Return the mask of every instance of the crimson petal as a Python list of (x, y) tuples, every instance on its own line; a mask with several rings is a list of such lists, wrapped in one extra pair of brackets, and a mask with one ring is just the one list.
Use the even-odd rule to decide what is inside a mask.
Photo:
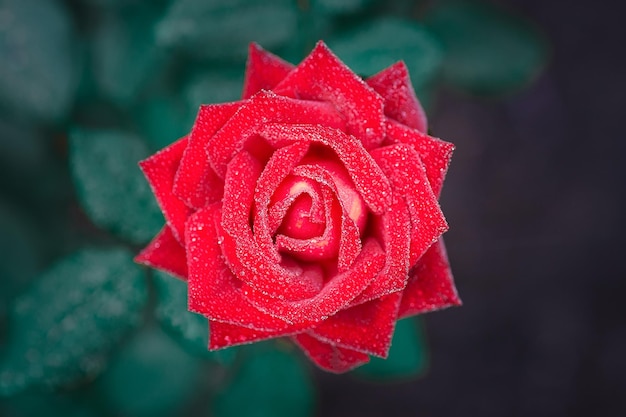
[(434, 194), (438, 199), (447, 172), (451, 156), (455, 148), (453, 144), (446, 142), (400, 124), (391, 120), (387, 119), (387, 141), (393, 144), (400, 143), (404, 143), (413, 146), (419, 155), (426, 171), (426, 175), (430, 183)]
[(188, 281), (188, 304), (189, 310), (203, 315), (211, 320), (224, 322), (264, 331), (286, 330), (290, 326), (284, 321), (270, 316), (261, 312), (243, 298), (240, 289), (240, 283), (227, 266), (221, 254), (220, 239), (216, 229), (216, 224), (220, 217), (219, 204), (214, 204), (198, 211), (188, 221), (186, 234), (189, 276)]
[(339, 347), (323, 342), (308, 334), (302, 333), (291, 338), (304, 352), (309, 358), (321, 368), (328, 371), (336, 373), (343, 373), (369, 362), (369, 355), (356, 351)]
[(270, 331), (263, 331), (240, 326), (228, 323), (214, 321), (210, 321), (209, 325), (210, 329), (209, 338), (209, 349), (214, 350), (231, 346), (255, 342), (278, 337), (292, 335), (302, 331), (295, 327), (289, 328), (284, 330)]
[(365, 148), (370, 149), (379, 145), (384, 140), (384, 129), (383, 98), (347, 67), (321, 40), (309, 55), (274, 88), (275, 92), (280, 95), (308, 100), (323, 100), (333, 104), (346, 117), (348, 132), (360, 139)]
[(360, 254), (350, 270), (332, 277), (318, 293), (309, 298), (293, 301), (280, 297), (271, 297), (247, 285), (243, 285), (242, 290), (248, 300), (260, 310), (294, 324), (319, 322), (343, 309), (360, 293), (365, 289), (383, 267), (385, 262), (385, 254), (374, 239), (366, 241)]
[(249, 98), (261, 90), (271, 90), (295, 68), (293, 65), (268, 52), (256, 43), (249, 44), (249, 50), (246, 68), (242, 98), (245, 99)]
[(189, 137), (189, 144), (184, 154), (174, 182), (174, 193), (189, 206), (198, 209), (204, 207), (209, 204), (220, 200), (223, 193), (223, 184), (221, 180), (212, 169), (206, 156), (205, 147), (208, 141), (241, 106), (239, 102), (214, 105), (204, 105), (200, 107), (197, 117)]
[(404, 291), (398, 315), (399, 319), (452, 306), (461, 306), (461, 301), (457, 293), (448, 261), (445, 247), (442, 238), (430, 247), (412, 271), (407, 286)]
[(384, 98), (384, 111), (386, 116), (412, 128), (423, 132), (427, 132), (427, 120), (426, 115), (420, 103), (415, 94), (410, 78), (408, 70), (404, 62), (398, 62), (366, 80), (367, 84), (371, 87)]
[(139, 163), (140, 167), (148, 181), (151, 187), (168, 225), (171, 229), (174, 237), (182, 244), (184, 244), (184, 233), (186, 220), (190, 213), (190, 209), (179, 199), (172, 192), (175, 176), (184, 152), (189, 141), (186, 136)]
[(247, 141), (256, 134), (258, 129), (265, 123), (314, 124), (319, 124), (335, 128), (344, 128), (345, 122), (339, 113), (328, 103), (292, 99), (276, 95), (272, 92), (263, 90), (242, 104), (238, 110), (218, 132), (210, 138), (206, 146), (206, 151), (211, 165), (222, 179), (225, 175), (228, 163), (238, 152), (244, 149)]
[(385, 358), (387, 357), (398, 315), (398, 310), (402, 296), (400, 291), (387, 296), (341, 311), (316, 326), (311, 332), (317, 338), (333, 345)]
[(135, 258), (135, 262), (142, 264), (161, 270), (177, 277), (183, 280), (187, 280), (188, 273), (187, 268), (187, 262), (185, 249), (174, 236), (170, 227), (165, 225), (159, 233), (154, 238)]
[(313, 125), (268, 124), (258, 131), (271, 145), (277, 148), (285, 146), (297, 141), (308, 142), (317, 142), (329, 147), (338, 155), (348, 172), (357, 189), (370, 209), (376, 214), (381, 214), (385, 212), (391, 201), (391, 191), (389, 181), (367, 151), (357, 139), (337, 129), (325, 126)]
[(372, 156), (390, 180), (394, 191), (403, 197), (407, 203), (411, 221), (411, 247), (409, 264), (413, 265), (424, 253), (444, 232), (448, 230), (448, 226), (434, 194), (426, 176), (425, 170), (417, 152), (409, 145), (400, 144), (377, 149), (372, 152)]

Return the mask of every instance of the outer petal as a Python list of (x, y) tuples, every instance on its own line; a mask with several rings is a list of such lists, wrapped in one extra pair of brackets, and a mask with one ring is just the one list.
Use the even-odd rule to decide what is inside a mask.
[(405, 199), (407, 204), (411, 222), (411, 249), (409, 263), (411, 267), (424, 253), (444, 232), (448, 230), (448, 226), (439, 206), (437, 199), (433, 192), (418, 154), (411, 145), (399, 144), (377, 149), (372, 152), (373, 157), (391, 181), (394, 191)]
[(308, 57), (304, 60), (282, 81), (273, 90), (280, 95), (308, 100), (321, 100), (331, 102), (346, 117), (348, 132), (361, 140), (366, 149), (370, 149), (379, 145), (384, 140), (384, 129), (383, 98), (378, 94), (336, 57), (324, 43), (320, 41)]
[(226, 168), (231, 159), (240, 151), (244, 149), (249, 139), (254, 136), (259, 128), (266, 123), (283, 123), (296, 124), (300, 123), (313, 124), (319, 124), (335, 128), (342, 128), (346, 125), (340, 114), (328, 103), (292, 99), (279, 96), (269, 91), (261, 91), (246, 102), (239, 109), (217, 133), (209, 139), (206, 148), (207, 154), (211, 165), (219, 176), (223, 178), (226, 172)]
[(316, 142), (329, 147), (336, 153), (348, 172), (357, 189), (373, 213), (380, 214), (384, 213), (391, 202), (391, 190), (388, 179), (359, 141), (339, 130), (324, 126), (307, 125), (267, 124), (259, 132), (273, 147), (282, 147), (298, 141), (307, 142)]
[(218, 205), (212, 205), (195, 213), (188, 221), (186, 234), (189, 276), (188, 283), (188, 302), (190, 310), (203, 315), (214, 321), (220, 321), (259, 330), (271, 331), (288, 329), (289, 325), (286, 322), (262, 313), (243, 298), (240, 289), (240, 281), (231, 273), (222, 256), (216, 226), (220, 216)]
[(360, 293), (364, 290), (384, 266), (385, 260), (385, 255), (374, 239), (366, 241), (359, 256), (350, 270), (332, 277), (316, 295), (310, 298), (294, 301), (287, 300), (283, 297), (270, 297), (255, 289), (244, 284), (242, 289), (248, 300), (259, 309), (273, 316), (279, 317), (291, 323), (308, 323), (319, 322), (331, 316), (344, 308)]
[(425, 253), (411, 273), (407, 286), (404, 291), (398, 315), (399, 319), (447, 307), (461, 305), (461, 301), (458, 296), (450, 269), (444, 244), (442, 238)]
[(384, 111), (386, 116), (403, 124), (425, 133), (427, 132), (427, 120), (426, 115), (419, 101), (416, 96), (410, 80), (409, 72), (404, 62), (398, 62), (366, 80), (367, 84), (371, 87), (384, 98)]
[(186, 220), (190, 213), (190, 209), (179, 199), (172, 192), (174, 182), (174, 178), (184, 152), (189, 140), (185, 137), (172, 144), (146, 159), (140, 162), (139, 164), (151, 187), (168, 225), (171, 229), (174, 237), (182, 244), (184, 244), (184, 233)]
[(221, 199), (223, 191), (223, 182), (212, 169), (206, 156), (205, 147), (209, 140), (237, 110), (242, 104), (241, 102), (212, 105), (204, 105), (200, 107), (195, 123), (189, 137), (189, 144), (182, 158), (180, 167), (175, 178), (174, 193), (189, 206), (198, 209)]
[(336, 373), (343, 373), (369, 362), (369, 356), (363, 353), (339, 347), (323, 342), (308, 334), (304, 333), (294, 336), (292, 339), (304, 352), (309, 358), (321, 368), (328, 371)]
[(244, 82), (242, 98), (246, 99), (251, 97), (258, 92), (262, 90), (271, 90), (295, 68), (293, 65), (266, 51), (254, 42), (249, 45), (249, 51)]
[(325, 341), (333, 345), (361, 352), (386, 358), (389, 350), (398, 315), (398, 310), (402, 296), (400, 291), (387, 296), (341, 311), (327, 319), (311, 330), (310, 334), (314, 334), (317, 339)]
[(174, 236), (170, 227), (165, 225), (159, 233), (135, 258), (135, 262), (139, 263), (161, 270), (184, 280), (187, 280), (187, 262), (185, 249)]
[(405, 126), (391, 120), (387, 119), (387, 137), (386, 141), (393, 144), (402, 143), (412, 145), (418, 153), (426, 171), (426, 175), (430, 183), (435, 196), (439, 197), (445, 176), (447, 172), (451, 156), (454, 149), (454, 145)]
[(305, 330), (299, 330), (295, 327), (290, 328), (278, 331), (264, 331), (252, 329), (228, 323), (214, 321), (210, 321), (209, 326), (210, 328), (209, 349), (214, 350), (231, 346), (255, 342), (278, 337), (292, 335)]

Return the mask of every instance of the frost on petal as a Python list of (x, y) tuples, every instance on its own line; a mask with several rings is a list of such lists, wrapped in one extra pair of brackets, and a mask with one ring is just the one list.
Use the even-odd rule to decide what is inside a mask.
[(243, 285), (242, 289), (247, 299), (259, 309), (271, 315), (295, 324), (319, 322), (345, 308), (358, 294), (362, 292), (383, 267), (385, 262), (385, 254), (374, 239), (366, 241), (360, 254), (350, 270), (332, 277), (317, 294), (309, 298), (295, 301), (288, 300), (283, 297), (271, 297), (249, 286)]
[(444, 232), (448, 230), (448, 226), (437, 200), (427, 179), (425, 171), (419, 156), (412, 146), (401, 144), (377, 149), (372, 152), (372, 156), (391, 181), (394, 192), (401, 196), (407, 204), (411, 223), (411, 242), (410, 263), (411, 267), (424, 253)]
[(187, 262), (185, 249), (174, 236), (170, 227), (165, 225), (159, 233), (135, 258), (135, 262), (142, 264), (161, 270), (184, 280), (187, 280)]
[(341, 115), (329, 103), (293, 99), (276, 95), (269, 91), (261, 91), (245, 102), (220, 130), (208, 140), (206, 149), (209, 160), (218, 175), (223, 178), (226, 172), (226, 168), (231, 159), (241, 150), (246, 149), (252, 153), (255, 143), (249, 143), (251, 138), (255, 137), (258, 129), (266, 123), (311, 124), (318, 124), (340, 129), (345, 128), (345, 123)]
[(376, 214), (381, 214), (385, 212), (391, 201), (391, 190), (389, 182), (385, 175), (359, 141), (354, 137), (332, 127), (308, 125), (268, 124), (258, 131), (271, 145), (277, 148), (299, 141), (319, 143), (329, 147), (336, 153), (348, 172), (355, 186), (372, 212)]
[(425, 168), (427, 177), (434, 193), (438, 199), (446, 175), (454, 147), (454, 145), (405, 126), (388, 119), (387, 122), (387, 136), (386, 141), (392, 144), (402, 143), (412, 145), (417, 152)]
[(408, 70), (404, 62), (398, 62), (366, 80), (367, 84), (371, 87), (384, 98), (384, 112), (386, 116), (420, 132), (427, 132), (427, 118), (422, 106), (416, 96), (411, 82)]
[(251, 97), (258, 92), (262, 90), (271, 90), (291, 72), (295, 67), (291, 64), (268, 52), (256, 43), (249, 44), (249, 51), (246, 68), (242, 98), (246, 99)]
[(209, 349), (214, 350), (236, 345), (251, 343), (278, 337), (292, 335), (304, 331), (294, 326), (283, 330), (269, 331), (265, 331), (257, 330), (228, 323), (214, 321), (210, 321), (209, 325), (210, 329), (209, 344)]
[(318, 325), (309, 332), (319, 339), (337, 346), (385, 358), (387, 357), (397, 319), (399, 306), (402, 295), (400, 291), (372, 301), (340, 311)]
[(249, 222), (254, 202), (254, 190), (261, 171), (260, 162), (243, 150), (229, 163), (225, 183), (225, 189), (222, 212), (221, 225), (224, 231), (223, 242), (223, 252), (232, 271), (244, 282), (258, 290), (273, 297), (281, 297), (291, 300), (299, 300), (311, 297), (321, 290), (323, 283), (323, 276), (320, 268), (316, 265), (288, 268), (280, 264), (257, 243), (253, 235)]
[(189, 137), (189, 144), (184, 154), (174, 182), (174, 193), (189, 206), (198, 209), (217, 201), (221, 198), (223, 191), (223, 182), (213, 171), (207, 159), (205, 148), (208, 141), (240, 107), (242, 103), (224, 103), (226, 104), (206, 105), (201, 106)]
[(171, 229), (174, 237), (184, 246), (184, 233), (186, 220), (190, 213), (190, 209), (179, 199), (172, 192), (174, 182), (174, 178), (179, 167), (180, 162), (188, 143), (187, 136), (172, 144), (146, 159), (140, 162), (139, 164), (151, 187), (168, 225)]
[(222, 255), (220, 245), (221, 240), (216, 230), (216, 223), (220, 219), (219, 204), (215, 204), (196, 212), (188, 221), (186, 234), (188, 266), (188, 306), (191, 311), (201, 314), (214, 321), (219, 321), (264, 331), (272, 331), (288, 329), (289, 325), (284, 321), (263, 313), (253, 306), (243, 298), (240, 289), (241, 283), (232, 273), (226, 264)]
[(410, 233), (410, 219), (407, 205), (403, 199), (394, 194), (393, 205), (385, 215), (373, 219), (374, 229), (378, 231), (378, 239), (384, 243), (386, 259), (384, 267), (367, 288), (351, 302), (351, 307), (380, 297), (404, 289), (407, 283), (409, 269)]
[(461, 305), (461, 301), (457, 293), (447, 257), (445, 247), (442, 239), (431, 246), (411, 272), (408, 284), (404, 291), (399, 311), (399, 319), (423, 313), (448, 307)]
[(321, 341), (306, 333), (302, 333), (291, 338), (314, 363), (324, 370), (336, 373), (343, 373), (369, 362), (369, 355), (356, 351), (335, 346)]
[(303, 60), (290, 74), (273, 89), (279, 95), (308, 100), (322, 100), (333, 104), (346, 118), (348, 132), (358, 138), (367, 149), (375, 148), (383, 141), (385, 128), (383, 109), (383, 98), (370, 87), (359, 77), (334, 55), (324, 43), (320, 41), (308, 57)]

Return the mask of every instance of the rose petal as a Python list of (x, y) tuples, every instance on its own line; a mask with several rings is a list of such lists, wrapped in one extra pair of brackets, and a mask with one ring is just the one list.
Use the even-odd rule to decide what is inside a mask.
[(175, 175), (184, 152), (187, 146), (188, 140), (186, 136), (139, 163), (140, 167), (148, 181), (151, 187), (168, 225), (171, 229), (175, 238), (184, 246), (184, 233), (186, 220), (190, 213), (190, 209), (179, 199), (172, 192)]
[(259, 127), (266, 123), (313, 124), (319, 124), (335, 128), (344, 128), (345, 122), (339, 113), (329, 103), (299, 100), (279, 96), (269, 91), (261, 91), (245, 102), (220, 130), (208, 141), (206, 148), (207, 154), (212, 166), (220, 177), (224, 177), (228, 163), (238, 152), (244, 149), (248, 140), (256, 134)]
[(245, 75), (242, 98), (245, 99), (249, 98), (261, 90), (271, 90), (295, 68), (293, 65), (268, 52), (256, 43), (252, 42), (249, 46), (249, 51)]
[(271, 145), (277, 148), (285, 146), (297, 141), (308, 142), (317, 142), (329, 147), (336, 153), (348, 172), (357, 189), (370, 209), (377, 214), (382, 214), (390, 204), (391, 198), (391, 192), (389, 182), (379, 167), (357, 139), (331, 127), (315, 125), (299, 125), (277, 124), (270, 123), (263, 126), (258, 133), (265, 138)]
[(332, 277), (319, 292), (312, 297), (304, 299), (292, 301), (284, 298), (271, 297), (251, 287), (244, 284), (242, 291), (249, 301), (261, 310), (273, 316), (279, 317), (291, 323), (312, 323), (324, 320), (338, 311), (344, 309), (358, 294), (362, 292), (383, 267), (385, 262), (385, 254), (374, 239), (366, 241), (359, 256), (350, 270)]
[(372, 152), (372, 156), (390, 180), (394, 191), (403, 197), (408, 206), (411, 222), (411, 247), (409, 264), (413, 265), (436, 240), (448, 229), (448, 225), (442, 213), (437, 200), (427, 179), (424, 167), (416, 151), (409, 145), (400, 144), (377, 149)]
[(270, 331), (264, 331), (252, 329), (228, 323), (214, 321), (210, 321), (209, 325), (210, 329), (209, 335), (209, 349), (214, 350), (236, 345), (245, 344), (264, 340), (284, 336), (290, 336), (303, 331), (293, 327), (284, 330)]
[(386, 358), (389, 350), (398, 314), (398, 310), (402, 296), (400, 291), (387, 296), (341, 311), (322, 322), (310, 331), (317, 339), (333, 345), (361, 352)]
[(135, 258), (135, 262), (149, 266), (166, 272), (183, 280), (187, 280), (187, 262), (185, 249), (174, 236), (170, 227), (165, 225), (162, 229), (149, 244)]
[(219, 203), (200, 210), (191, 216), (187, 224), (187, 231), (186, 235), (189, 276), (188, 283), (188, 304), (189, 310), (203, 315), (214, 321), (219, 321), (259, 330), (268, 331), (284, 330), (290, 327), (286, 322), (261, 312), (243, 298), (240, 289), (240, 282), (230, 271), (221, 254), (220, 244), (221, 240), (216, 230), (216, 224), (220, 218)]
[(280, 262), (280, 256), (274, 246), (272, 238), (273, 229), (269, 227), (268, 208), (272, 196), (278, 185), (282, 183), (292, 170), (308, 151), (309, 147), (308, 143), (302, 142), (297, 142), (289, 146), (276, 150), (265, 166), (256, 183), (254, 197), (256, 209), (254, 213), (254, 228), (255, 238), (260, 248), (276, 262)]
[(452, 153), (454, 149), (454, 145), (402, 125), (387, 118), (387, 141), (393, 144), (400, 143), (404, 143), (413, 146), (419, 155), (426, 171), (426, 175), (429, 181), (434, 194), (438, 198), (440, 194), (444, 179), (446, 175)]
[(241, 106), (241, 102), (212, 105), (204, 105), (200, 107), (197, 117), (189, 137), (189, 144), (184, 154), (174, 182), (174, 193), (189, 206), (198, 209), (220, 200), (223, 193), (223, 182), (212, 169), (206, 156), (205, 147), (208, 141)]
[(385, 266), (364, 291), (349, 304), (354, 306), (404, 289), (408, 281), (410, 244), (410, 219), (407, 205), (403, 199), (394, 194), (393, 205), (385, 215), (374, 219), (374, 230), (379, 230), (380, 235), (378, 238), (384, 243), (386, 256)]
[(306, 333), (302, 333), (291, 338), (304, 352), (309, 358), (321, 368), (328, 371), (336, 373), (343, 373), (369, 362), (369, 356), (363, 353), (335, 346), (321, 341)]
[(232, 271), (243, 281), (266, 294), (273, 297), (280, 297), (295, 300), (311, 297), (320, 291), (323, 283), (319, 268), (314, 265), (289, 270), (281, 266), (267, 251), (260, 247), (253, 235), (249, 224), (249, 220), (253, 204), (255, 186), (261, 171), (260, 162), (243, 150), (229, 164), (226, 176), (221, 225), (224, 231), (223, 252)]
[(410, 78), (408, 70), (404, 62), (398, 62), (366, 80), (367, 84), (371, 87), (384, 98), (384, 113), (388, 117), (410, 127), (425, 133), (428, 129), (426, 115), (420, 103), (415, 94)]
[(431, 246), (413, 269), (403, 296), (398, 314), (400, 319), (410, 316), (448, 307), (461, 305), (461, 301), (457, 293), (447, 257), (446, 250), (442, 239)]
[(322, 100), (333, 104), (346, 118), (348, 132), (358, 138), (366, 149), (371, 149), (379, 145), (384, 140), (384, 131), (383, 98), (364, 82), (336, 57), (324, 43), (320, 41), (309, 55), (273, 89), (279, 95), (308, 100)]

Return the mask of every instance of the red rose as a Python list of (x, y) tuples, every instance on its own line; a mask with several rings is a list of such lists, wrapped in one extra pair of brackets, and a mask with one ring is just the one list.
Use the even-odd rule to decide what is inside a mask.
[(414, 93), (404, 63), (397, 63), (364, 81), (343, 64), (321, 41), (307, 58), (296, 67), (251, 44), (242, 101), (202, 106), (190, 134), (140, 163), (168, 222), (161, 232), (138, 256), (136, 261), (164, 270), (188, 281), (188, 308), (209, 318), (211, 350), (280, 336), (289, 336), (320, 368), (341, 373), (368, 361), (370, 354), (386, 358), (397, 319), (459, 303), (440, 236), (448, 227), (437, 201), (454, 145), (426, 135), (426, 117)]

